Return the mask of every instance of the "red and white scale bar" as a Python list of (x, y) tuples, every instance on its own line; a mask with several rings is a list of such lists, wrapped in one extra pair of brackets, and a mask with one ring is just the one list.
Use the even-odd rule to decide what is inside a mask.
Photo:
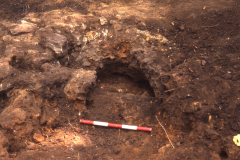
[(108, 127), (119, 128), (131, 130), (146, 131), (151, 132), (152, 130), (152, 128), (144, 127), (135, 126), (129, 125), (118, 124), (105, 122), (95, 121), (80, 119), (80, 123), (88, 124), (93, 125)]

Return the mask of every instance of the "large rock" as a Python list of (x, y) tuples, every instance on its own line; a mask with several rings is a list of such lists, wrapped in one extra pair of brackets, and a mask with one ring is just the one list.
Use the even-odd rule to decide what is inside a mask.
[(46, 39), (45, 43), (46, 47), (47, 47), (53, 50), (54, 51), (57, 58), (65, 56), (67, 53), (67, 38), (64, 36), (56, 33), (52, 33), (52, 34), (46, 37)]
[(38, 28), (36, 24), (32, 23), (22, 20), (21, 23), (21, 24), (16, 25), (14, 28), (10, 29), (10, 31), (12, 35), (16, 35), (22, 33), (26, 33), (33, 32)]
[(12, 102), (10, 106), (8, 107), (18, 108), (16, 107), (24, 109), (28, 114), (26, 115), (29, 117), (31, 117), (31, 119), (38, 119), (41, 113), (41, 104), (42, 100), (41, 97), (28, 92), (27, 90), (23, 90), (19, 89), (18, 91), (18, 89), (11, 92), (11, 96), (13, 96)]
[(74, 72), (72, 78), (68, 83), (64, 89), (64, 94), (65, 92), (66, 97), (69, 101), (73, 101), (77, 100), (82, 101), (85, 105), (86, 99), (86, 95), (91, 87), (95, 84), (96, 80), (96, 71), (88, 71), (83, 69), (79, 69)]
[[(36, 32), (35, 41), (40, 41), (41, 44), (45, 47), (51, 49), (53, 51), (54, 51), (56, 57), (58, 58), (62, 57), (66, 55), (68, 51), (67, 48), (67, 38), (63, 35), (56, 33), (54, 33), (50, 27), (46, 27), (46, 28), (41, 29)], [(40, 37), (40, 40), (39, 39)]]
[(25, 122), (26, 118), (26, 113), (23, 109), (19, 108), (15, 108), (9, 107), (7, 108), (2, 112), (0, 116), (0, 119), (1, 123), (0, 121), (1, 126), (5, 129), (14, 129), (14, 126), (17, 124), (21, 124)]
[(38, 119), (41, 114), (41, 110), (40, 108), (41, 102), (41, 98), (37, 98), (32, 94), (29, 93), (25, 90), (13, 90), (8, 93), (8, 96), (12, 97), (10, 100), (10, 105), (6, 108), (3, 111), (0, 115), (0, 123), (2, 127), (2, 128), (15, 130), (14, 134), (18, 134), (22, 136), (26, 136), (24, 135), (29, 134), (32, 132), (33, 128), (32, 126), (38, 124)]

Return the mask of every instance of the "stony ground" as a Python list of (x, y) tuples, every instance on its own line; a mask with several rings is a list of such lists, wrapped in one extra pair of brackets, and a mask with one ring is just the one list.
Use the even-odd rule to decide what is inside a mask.
[[(240, 63), (239, 55), (240, 51), (240, 2), (236, 0), (151, 0), (114, 1), (104, 0), (54, 0), (50, 1), (46, 0), (1, 0), (0, 7), (0, 115), (0, 159), (28, 160), (55, 159), (90, 159), (154, 159), (176, 160), (181, 159), (219, 160), (226, 159), (236, 160), (240, 158), (240, 149), (233, 141), (233, 137), (240, 133)], [(153, 132), (132, 131), (86, 125), (79, 123), (80, 118), (108, 122), (151, 127)], [(164, 126), (173, 144), (173, 149), (164, 131), (157, 121), (156, 115)]]

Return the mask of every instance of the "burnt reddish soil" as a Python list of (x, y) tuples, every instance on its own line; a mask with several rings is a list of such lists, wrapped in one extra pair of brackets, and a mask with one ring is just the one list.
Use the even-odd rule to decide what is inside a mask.
[[(233, 136), (240, 134), (240, 18), (240, 2), (236, 0), (151, 0), (112, 1), (108, 0), (51, 0), (1, 0), (0, 7), (0, 118), (0, 159), (32, 160), (51, 159), (70, 159), (74, 160), (85, 159), (142, 159), (181, 160), (179, 159), (220, 160), (226, 159), (233, 160), (240, 160), (240, 149), (233, 141)], [(79, 124), (81, 118), (108, 122), (151, 127), (153, 132), (133, 131)], [(32, 26), (30, 33), (22, 32), (14, 34), (14, 26), (21, 24), (21, 19), (30, 22)], [(171, 146), (165, 132), (158, 123), (156, 115), (164, 126), (175, 148)], [(100, 23), (99, 17), (103, 17), (106, 22)]]

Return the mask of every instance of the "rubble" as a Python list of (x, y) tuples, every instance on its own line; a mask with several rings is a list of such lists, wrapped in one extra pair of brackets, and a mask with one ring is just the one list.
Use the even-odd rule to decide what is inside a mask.
[(91, 87), (93, 87), (95, 83), (96, 79), (96, 71), (89, 71), (81, 69), (77, 70), (76, 69), (73, 73), (71, 80), (69, 81), (64, 89), (64, 92), (66, 97), (69, 101), (73, 101), (77, 100), (82, 101), (85, 105), (86, 101), (86, 95)]
[(33, 32), (38, 28), (36, 24), (28, 22), (24, 20), (23, 21), (22, 19), (21, 24), (19, 24), (13, 28), (11, 29), (10, 30), (10, 31), (12, 35), (16, 35), (22, 33), (28, 33)]
[(67, 50), (67, 38), (63, 35), (56, 33), (53, 32), (50, 28), (46, 27), (46, 28), (41, 29), (36, 32), (36, 37), (40, 37), (40, 43), (45, 47), (50, 49), (55, 52), (54, 53), (56, 57), (57, 58), (58, 58), (62, 57), (66, 55), (68, 51)]

